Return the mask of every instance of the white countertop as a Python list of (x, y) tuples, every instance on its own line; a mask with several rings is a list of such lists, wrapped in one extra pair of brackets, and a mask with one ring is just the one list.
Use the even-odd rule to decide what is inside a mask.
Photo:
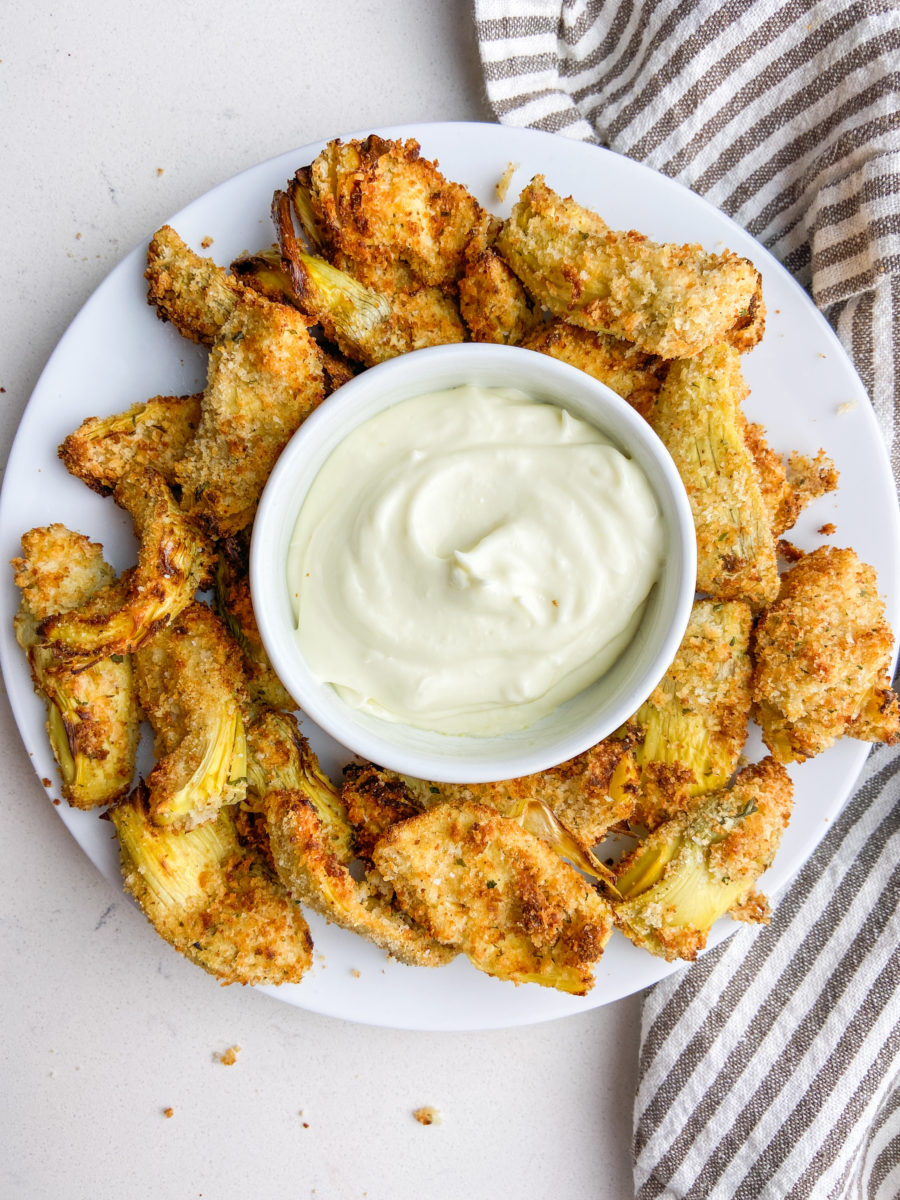
[[(521, 1200), (624, 1200), (632, 1195), (629, 1145), (640, 1005), (636, 997), (551, 1023), (501, 1032), (425, 1034), (366, 1027), (310, 1014), (248, 989), (225, 988), (167, 948), (120, 890), (99, 875), (63, 826), (30, 765), (5, 700), (0, 708), (2, 891), (0, 921), (3, 1021), (0, 1194), (5, 1200), (169, 1200), (292, 1197), (386, 1200), (479, 1200), (505, 1193)], [(0, 422), (4, 463), (22, 411), (51, 350), (84, 302), (118, 260), (189, 200), (246, 167), (289, 148), (344, 132), (407, 122), (493, 119), (484, 97), (469, 5), (461, 0), (337, 0), (330, 4), (161, 1), (147, 7), (93, 0), (75, 6), (35, 0), (8, 13), (0, 49), (3, 287)], [(441, 1123), (422, 1127), (411, 1115), (422, 1104), (439, 1109)], [(217, 1058), (233, 1044), (242, 1047), (233, 1066)]]

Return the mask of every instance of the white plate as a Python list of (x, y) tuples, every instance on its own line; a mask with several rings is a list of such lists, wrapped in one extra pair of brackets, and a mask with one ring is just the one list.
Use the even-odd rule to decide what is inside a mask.
[[(763, 274), (768, 317), (765, 341), (744, 360), (751, 392), (745, 411), (765, 424), (771, 445), (778, 451), (827, 449), (841, 473), (841, 490), (814, 503), (789, 537), (805, 549), (826, 541), (850, 547), (876, 568), (892, 628), (900, 629), (900, 521), (890, 469), (872, 410), (861, 384), (834, 334), (804, 292), (764, 249), (723, 215), (683, 187), (626, 158), (551, 134), (489, 125), (446, 123), (381, 130), (386, 137), (417, 137), (425, 157), (438, 159), (446, 177), (466, 183), (484, 204), (503, 216), (526, 181), (540, 171), (554, 189), (600, 211), (613, 228), (636, 228), (657, 240), (702, 242), (710, 250), (725, 245), (752, 259)], [(87, 302), (52, 354), (26, 410), (12, 448), (0, 501), (0, 533), (4, 560), (18, 553), (21, 532), (59, 520), (103, 543), (109, 560), (120, 570), (134, 561), (129, 518), (68, 474), (56, 457), (56, 447), (86, 416), (112, 414), (153, 395), (194, 392), (204, 385), (205, 352), (185, 341), (147, 305), (143, 275), (144, 243), (120, 263)], [(677, 969), (638, 950), (616, 933), (597, 969), (596, 986), (586, 998), (574, 998), (532, 985), (516, 986), (487, 978), (462, 959), (438, 970), (401, 966), (355, 936), (310, 917), (316, 948), (315, 966), (301, 983), (270, 990), (279, 999), (310, 1010), (370, 1024), (412, 1029), (447, 1030), (509, 1027), (582, 1012), (643, 988)], [(197, 250), (205, 236), (215, 239), (209, 252), (224, 266), (242, 251), (264, 248), (274, 239), (268, 214), (272, 192), (323, 148), (320, 142), (279, 156), (225, 182), (172, 217), (170, 223)], [(796, 784), (795, 813), (773, 867), (762, 882), (769, 894), (781, 888), (806, 860), (845, 802), (869, 747), (849, 740), (791, 772)], [(25, 661), (11, 633), (19, 596), (7, 571), (0, 615), (0, 661), (17, 723), (40, 778), (58, 778), (44, 730), (44, 706), (33, 692)], [(116, 847), (108, 823), (63, 805), (56, 810), (98, 869), (111, 880), (120, 881)], [(340, 771), (342, 749), (306, 722), (304, 729), (328, 770)], [(505, 205), (498, 205), (494, 187), (509, 163), (518, 163)], [(712, 933), (715, 944), (735, 927), (726, 919)], [(753, 760), (764, 752), (755, 732), (746, 751)], [(828, 521), (838, 528), (828, 540), (815, 531)], [(47, 795), (59, 795), (55, 781)]]

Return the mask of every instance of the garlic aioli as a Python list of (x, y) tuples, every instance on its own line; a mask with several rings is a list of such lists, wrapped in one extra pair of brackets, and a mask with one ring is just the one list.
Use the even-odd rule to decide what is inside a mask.
[(300, 649), (313, 675), (333, 685), (346, 703), (378, 716), (438, 732), (487, 736), (528, 727), (604, 674), (634, 635), (648, 594), (661, 569), (664, 550), (663, 524), (656, 499), (642, 471), (589, 423), (514, 389), (465, 386), (402, 401), (355, 428), (327, 459), (304, 499), (291, 542), (287, 571)]

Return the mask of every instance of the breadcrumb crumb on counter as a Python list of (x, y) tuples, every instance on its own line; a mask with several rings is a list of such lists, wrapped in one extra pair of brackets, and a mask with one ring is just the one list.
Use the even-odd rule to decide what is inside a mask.
[(162, 1110), (164, 1116), (168, 1119), (172, 1118), (174, 1114), (174, 1109), (170, 1106)]
[(855, 399), (850, 401), (847, 401), (837, 406), (836, 413), (839, 415), (844, 415), (853, 411), (857, 408), (858, 403)]
[(207, 236), (202, 239), (200, 244), (203, 249), (207, 249), (213, 245), (214, 240), (212, 236)]
[(237, 1059), (237, 1055), (242, 1048), (238, 1045), (234, 1045), (215, 1057), (224, 1065), (233, 1065)]
[(441, 1114), (434, 1106), (423, 1106), (413, 1111), (413, 1116), (418, 1123), (425, 1126), (441, 1123)]

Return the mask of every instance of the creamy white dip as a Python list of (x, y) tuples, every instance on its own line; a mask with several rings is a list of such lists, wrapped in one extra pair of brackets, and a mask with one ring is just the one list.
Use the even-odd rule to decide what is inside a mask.
[(325, 462), (305, 498), (293, 533), (287, 569), (300, 649), (312, 674), (335, 687), (346, 702), (383, 718), (449, 734), (491, 735), (529, 726), (604, 674), (631, 640), (664, 556), (663, 524), (656, 500), (642, 471), (589, 423), (516, 390), (466, 386), (402, 401), (353, 430)]

